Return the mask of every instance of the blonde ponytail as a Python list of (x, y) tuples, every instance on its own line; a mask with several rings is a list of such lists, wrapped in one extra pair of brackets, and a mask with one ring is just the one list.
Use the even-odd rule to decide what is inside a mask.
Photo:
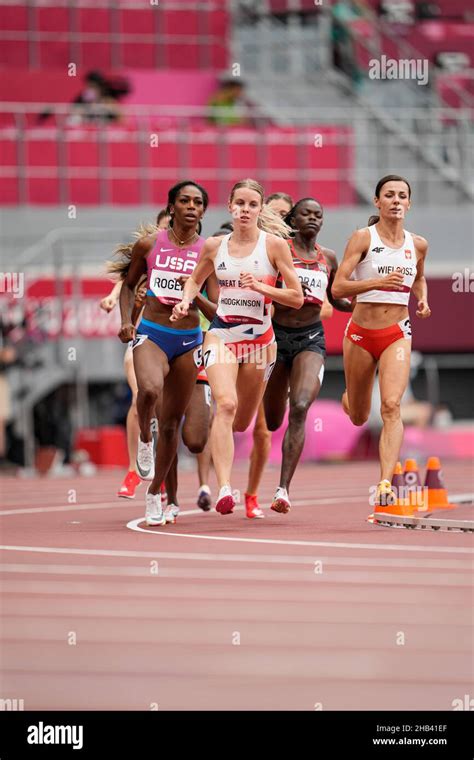
[(292, 235), (292, 230), (290, 226), (286, 224), (282, 217), (274, 211), (271, 207), (264, 205), (260, 213), (257, 225), (263, 231), (277, 236), (286, 239), (290, 238)]
[(125, 244), (119, 244), (115, 250), (113, 256), (119, 258), (119, 260), (113, 261), (107, 261), (107, 273), (114, 275), (118, 275), (118, 279), (125, 279), (129, 269), (131, 261), (132, 250), (137, 240), (153, 234), (157, 232), (159, 228), (155, 224), (149, 223), (142, 223), (132, 235), (135, 239)]

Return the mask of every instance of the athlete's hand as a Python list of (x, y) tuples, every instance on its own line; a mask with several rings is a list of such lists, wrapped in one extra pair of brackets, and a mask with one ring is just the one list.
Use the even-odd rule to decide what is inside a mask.
[(301, 286), (303, 291), (303, 294), (305, 298), (311, 294), (311, 289), (307, 282), (301, 282)]
[(184, 300), (174, 306), (170, 318), (169, 318), (171, 322), (177, 321), (187, 316), (189, 311), (189, 301)]
[(258, 292), (261, 284), (251, 273), (242, 271), (239, 276), (240, 286), (243, 288), (253, 290)]
[(397, 272), (394, 272), (390, 274), (383, 277), (379, 280), (379, 284), (377, 289), (388, 290), (401, 290), (403, 285), (404, 280), (403, 275)]
[(121, 328), (118, 334), (119, 338), (123, 343), (127, 343), (130, 341), (135, 339), (136, 335), (136, 330), (135, 326), (131, 323), (122, 324)]
[(417, 305), (418, 307), (416, 311), (416, 316), (422, 319), (423, 319), (427, 318), (431, 316), (431, 310), (428, 305), (429, 304), (425, 301), (419, 301)]
[(108, 313), (115, 307), (117, 303), (117, 299), (116, 299), (112, 296), (109, 295), (105, 297), (100, 301), (100, 308)]
[(190, 275), (181, 275), (178, 279), (178, 283), (179, 283), (182, 289), (184, 289), (185, 284), (188, 279), (189, 279)]

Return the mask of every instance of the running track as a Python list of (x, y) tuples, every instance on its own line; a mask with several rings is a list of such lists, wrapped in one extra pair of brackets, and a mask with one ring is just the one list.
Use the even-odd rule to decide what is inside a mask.
[[(1, 698), (23, 699), (25, 710), (152, 710), (212, 709), (325, 710), (451, 710), (453, 700), (472, 693), (472, 534), (382, 528), (367, 524), (368, 486), (377, 480), (376, 463), (300, 466), (292, 489), (293, 511), (285, 516), (268, 511), (266, 520), (248, 521), (240, 510), (229, 516), (201, 512), (194, 507), (195, 472), (181, 471), (181, 508), (187, 512), (175, 526), (136, 531), (143, 512), (144, 485), (133, 502), (114, 498), (122, 472), (101, 474), (91, 478), (36, 480), (2, 479), (2, 490), (6, 497), (0, 513), (3, 623), (1, 631), (2, 673)], [(449, 462), (443, 469), (451, 493), (472, 492), (472, 468), (468, 462)], [(262, 488), (262, 503), (267, 506), (277, 481), (277, 471), (267, 469)], [(445, 516), (472, 519), (472, 507), (462, 506)], [(244, 487), (246, 470), (237, 470), (233, 487)]]

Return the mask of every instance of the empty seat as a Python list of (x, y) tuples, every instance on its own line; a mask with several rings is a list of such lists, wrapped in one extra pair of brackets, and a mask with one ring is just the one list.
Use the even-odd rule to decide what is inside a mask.
[(73, 59), (69, 42), (64, 40), (58, 40), (54, 41), (41, 39), (39, 42), (38, 47), (38, 58), (39, 66), (43, 68), (54, 67), (66, 67)]
[(86, 70), (97, 69), (109, 69), (112, 65), (112, 58), (111, 43), (107, 41), (98, 42), (94, 41), (84, 41), (80, 43), (80, 55), (81, 67)]
[(29, 66), (29, 45), (25, 38), (25, 40), (3, 40), (0, 45), (0, 66), (16, 67), (20, 68)]
[(2, 4), (0, 15), (0, 31), (26, 31), (28, 28), (28, 10), (25, 3), (19, 4)]

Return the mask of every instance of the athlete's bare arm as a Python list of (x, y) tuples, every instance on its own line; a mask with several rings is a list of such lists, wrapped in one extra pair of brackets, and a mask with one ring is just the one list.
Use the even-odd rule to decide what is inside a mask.
[(100, 308), (108, 313), (114, 309), (117, 303), (122, 285), (124, 280), (120, 279), (115, 284), (109, 294), (100, 301)]
[(428, 304), (428, 293), (426, 280), (424, 274), (424, 264), (428, 249), (428, 243), (426, 239), (417, 235), (413, 235), (417, 256), (417, 273), (412, 287), (412, 291), (417, 302), (416, 316), (423, 319), (431, 316), (431, 311)]
[(221, 242), (221, 237), (211, 237), (205, 242), (198, 262), (192, 274), (186, 282), (183, 291), (183, 296), (182, 301), (174, 306), (170, 317), (170, 321), (176, 321), (185, 317), (188, 313), (190, 304), (197, 296), (203, 284), (210, 276), (214, 270), (214, 259), (218, 248)]
[(304, 297), (300, 281), (296, 273), (289, 248), (284, 240), (274, 235), (267, 235), (267, 252), (271, 263), (276, 270), (280, 272), (286, 287), (285, 289), (277, 288), (261, 282), (254, 277), (251, 273), (243, 272), (240, 275), (240, 282), (242, 287), (250, 289), (260, 293), (285, 306), (297, 309), (301, 308), (304, 302)]
[(403, 276), (399, 273), (394, 272), (381, 278), (373, 278), (360, 281), (352, 281), (350, 278), (355, 268), (366, 253), (370, 244), (370, 233), (367, 227), (353, 233), (347, 245), (342, 262), (339, 266), (332, 285), (332, 296), (337, 299), (355, 296), (375, 289), (380, 290), (402, 290)]
[[(330, 304), (339, 311), (346, 312), (351, 312), (353, 309), (353, 304), (351, 300), (344, 298), (334, 298), (332, 291), (332, 285), (338, 269), (338, 264), (336, 254), (332, 249), (322, 248), (322, 252), (328, 264), (330, 271), (327, 292), (327, 298)], [(324, 318), (322, 314), (320, 318)]]
[(122, 286), (119, 299), (122, 324), (119, 334), (120, 340), (125, 343), (131, 340), (135, 337), (135, 327), (132, 320), (132, 313), (135, 301), (135, 290), (140, 280), (147, 272), (146, 258), (154, 244), (154, 239), (148, 236), (139, 239), (134, 245), (132, 250), (130, 266)]

